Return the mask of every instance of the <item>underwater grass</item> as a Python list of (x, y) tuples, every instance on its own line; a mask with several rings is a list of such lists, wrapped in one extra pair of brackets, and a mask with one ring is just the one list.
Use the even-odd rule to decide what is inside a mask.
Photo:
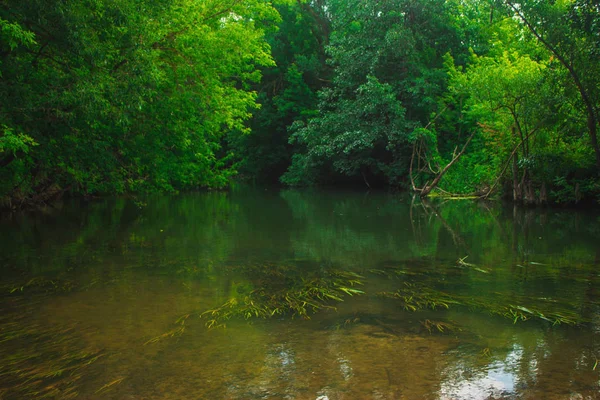
[(574, 313), (563, 310), (547, 310), (541, 309), (531, 306), (528, 308), (520, 305), (506, 304), (498, 304), (478, 302), (473, 302), (472, 307), (477, 307), (482, 309), (493, 315), (498, 315), (509, 319), (516, 323), (520, 321), (526, 321), (532, 319), (536, 319), (551, 323), (553, 325), (565, 324), (566, 325), (578, 325), (589, 321)]
[(205, 326), (209, 328), (226, 327), (226, 322), (233, 319), (265, 319), (281, 316), (309, 319), (312, 314), (324, 309), (336, 310), (335, 303), (343, 301), (346, 296), (363, 295), (363, 291), (356, 287), (363, 284), (363, 276), (350, 271), (345, 271), (324, 267), (308, 270), (303, 269), (297, 265), (269, 263), (254, 263), (228, 267), (231, 269), (241, 271), (250, 278), (246, 281), (237, 285), (230, 298), (218, 307), (200, 312), (191, 312), (180, 317), (175, 323), (175, 328), (146, 341), (145, 345), (152, 344), (181, 335), (185, 332), (186, 322), (191, 316), (196, 315), (205, 320)]
[(0, 285), (0, 293), (5, 294), (38, 293), (67, 293), (72, 291), (76, 285), (74, 281), (68, 279), (58, 278), (49, 278), (42, 276), (34, 277), (22, 282), (6, 284)]
[[(327, 271), (310, 274), (306, 277), (286, 278), (284, 283), (279, 279), (268, 281), (261, 281), (262, 287), (252, 290), (247, 294), (231, 298), (219, 307), (202, 312), (200, 316), (207, 320), (206, 325), (210, 328), (223, 326), (226, 321), (233, 318), (269, 318), (282, 315), (289, 315), (293, 317), (310, 318), (310, 314), (314, 313), (322, 309), (335, 309), (332, 303), (343, 301), (344, 297), (363, 294), (364, 292), (354, 287), (362, 284), (363, 277), (355, 273), (346, 271)], [(269, 274), (273, 276), (280, 278), (280, 274)]]
[(426, 320), (419, 322), (430, 334), (434, 332), (443, 333), (452, 333), (463, 330), (458, 326), (451, 322), (426, 319)]
[[(476, 312), (483, 312), (509, 319), (514, 323), (534, 319), (551, 323), (573, 325), (585, 322), (581, 316), (558, 307), (556, 303), (541, 304), (538, 300), (515, 296), (510, 293), (487, 293), (483, 290), (479, 293), (466, 293), (454, 290), (439, 290), (440, 285), (460, 285), (460, 281), (444, 280), (450, 278), (460, 279), (464, 271), (474, 271), (478, 278), (489, 279), (495, 277), (490, 269), (479, 268), (462, 257), (454, 266), (445, 263), (439, 264), (429, 259), (417, 259), (396, 266), (384, 265), (364, 270), (365, 276), (328, 265), (309, 263), (281, 263), (252, 261), (240, 263), (230, 262), (224, 265), (224, 270), (236, 278), (231, 279), (228, 298), (218, 306), (204, 311), (193, 311), (181, 317), (176, 323), (176, 327), (145, 342), (146, 345), (182, 335), (186, 329), (185, 323), (191, 315), (197, 315), (204, 320), (207, 328), (225, 327), (227, 321), (234, 319), (266, 319), (275, 317), (308, 318), (313, 314), (324, 309), (336, 310), (336, 303), (343, 301), (346, 296), (365, 295), (364, 291), (360, 289), (369, 275), (387, 278), (392, 285), (400, 287), (394, 291), (379, 292), (375, 295), (395, 300), (402, 310), (414, 312), (428, 309), (432, 310), (455, 308), (461, 308)], [(448, 333), (460, 330), (450, 323), (426, 319), (420, 323), (430, 332)], [(416, 267), (411, 265), (413, 261), (417, 263)]]
[[(78, 396), (77, 384), (87, 367), (98, 360), (103, 355), (99, 349), (85, 347), (80, 339), (77, 331), (73, 327), (49, 328), (39, 325), (23, 307), (14, 307), (20, 311), (3, 313), (0, 317), (0, 358), (2, 362), (0, 366), (0, 398), (37, 399), (71, 399)], [(15, 306), (14, 302), (7, 305), (7, 299), (2, 299), (3, 306)]]
[(556, 325), (560, 324), (573, 325), (589, 322), (576, 313), (555, 308), (549, 309), (542, 308), (531, 305), (527, 307), (511, 303), (515, 300), (520, 300), (514, 298), (509, 302), (500, 295), (493, 298), (473, 297), (439, 291), (421, 283), (420, 284), (404, 282), (401, 288), (393, 292), (380, 292), (379, 296), (392, 299), (398, 302), (403, 310), (415, 312), (426, 309), (448, 309), (452, 306), (467, 308), (474, 311), (484, 312), (510, 319), (513, 323), (530, 320), (541, 320)]
[(419, 285), (415, 283), (404, 282), (403, 287), (394, 292), (383, 292), (379, 293), (380, 296), (390, 298), (397, 300), (402, 308), (408, 311), (416, 311), (426, 309), (434, 309), (443, 308), (448, 309), (451, 304), (459, 304), (461, 303), (449, 294), (429, 288), (423, 285)]
[[(504, 276), (498, 276), (506, 271), (487, 267), (468, 262), (467, 256), (457, 259), (454, 265), (441, 261), (430, 260), (423, 265), (424, 260), (418, 259), (379, 269), (368, 270), (373, 274), (389, 278), (399, 289), (377, 293), (381, 297), (393, 299), (406, 311), (418, 311), (428, 309), (447, 309), (451, 307), (458, 307), (476, 312), (482, 312), (508, 319), (514, 323), (532, 320), (536, 320), (555, 325), (578, 325), (592, 322), (591, 318), (581, 310), (581, 303), (577, 303), (577, 299), (563, 298), (559, 300), (543, 297), (524, 296), (510, 289), (500, 292), (495, 289), (497, 282), (503, 282)], [(554, 271), (549, 266), (542, 271), (541, 279), (548, 273)], [(528, 261), (527, 265), (540, 266), (547, 266), (543, 263)], [(472, 290), (477, 286), (480, 290)], [(516, 263), (517, 268), (522, 266)], [(439, 290), (440, 287), (447, 290)]]

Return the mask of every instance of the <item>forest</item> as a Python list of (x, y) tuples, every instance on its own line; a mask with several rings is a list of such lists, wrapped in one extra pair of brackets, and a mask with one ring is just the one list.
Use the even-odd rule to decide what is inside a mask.
[(64, 194), (86, 196), (227, 188), (234, 179), (291, 186), (359, 185), (365, 188), (389, 187), (412, 191), (421, 196), (505, 198), (524, 204), (567, 204), (600, 202), (600, 149), (597, 136), (600, 119), (600, 4), (595, 0), (183, 0), (0, 0), (0, 208), (17, 208), (50, 202)]

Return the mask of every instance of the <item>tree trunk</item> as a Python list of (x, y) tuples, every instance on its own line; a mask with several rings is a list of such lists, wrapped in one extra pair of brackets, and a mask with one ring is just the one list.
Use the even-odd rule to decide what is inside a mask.
[(595, 153), (596, 157), (596, 163), (598, 170), (599, 175), (600, 173), (600, 149), (597, 138), (597, 128), (598, 122), (594, 116), (593, 110), (588, 109), (588, 130), (590, 137), (591, 143)]
[(513, 201), (517, 202), (521, 200), (521, 194), (519, 182), (518, 177), (518, 167), (517, 154), (515, 153), (512, 159), (513, 163), (512, 165), (513, 183)]
[(547, 202), (547, 192), (546, 183), (544, 182), (542, 182), (539, 195), (539, 204), (546, 204)]
[(535, 195), (533, 189), (532, 183), (528, 173), (527, 174), (524, 186), (525, 196), (525, 202), (528, 204), (534, 204), (535, 202)]

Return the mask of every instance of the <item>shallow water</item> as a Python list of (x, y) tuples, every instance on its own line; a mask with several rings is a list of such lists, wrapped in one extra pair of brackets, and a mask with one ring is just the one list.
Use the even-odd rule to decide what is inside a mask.
[(403, 195), (341, 191), (282, 191), (242, 188), (226, 193), (200, 193), (139, 199), (109, 199), (90, 202), (70, 201), (40, 212), (9, 215), (0, 220), (0, 399), (52, 398), (112, 399), (600, 399), (600, 216), (597, 212), (549, 209), (535, 210), (463, 201), (421, 203)]

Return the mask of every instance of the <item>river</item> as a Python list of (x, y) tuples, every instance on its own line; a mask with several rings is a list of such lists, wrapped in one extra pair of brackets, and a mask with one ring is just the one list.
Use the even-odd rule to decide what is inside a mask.
[(520, 208), (498, 203), (432, 200), (424, 203), (405, 194), (347, 191), (285, 190), (239, 187), (227, 192), (194, 193), (129, 199), (69, 200), (43, 210), (6, 215), (0, 221), (0, 399), (317, 399), (600, 399), (600, 214), (596, 211)]

